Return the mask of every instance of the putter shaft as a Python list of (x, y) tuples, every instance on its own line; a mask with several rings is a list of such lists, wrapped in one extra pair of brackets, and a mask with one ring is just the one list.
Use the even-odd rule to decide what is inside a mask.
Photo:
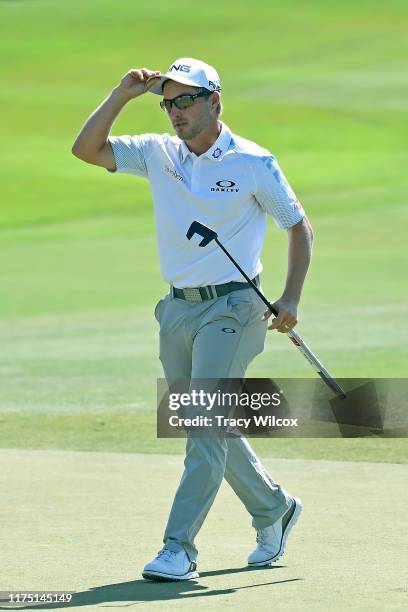
[[(217, 233), (212, 229), (197, 221), (193, 221), (188, 230), (186, 235), (189, 240), (195, 233), (199, 234), (203, 238), (199, 245), (201, 247), (206, 247), (213, 239), (221, 249), (253, 288), (260, 298), (274, 315), (278, 317), (278, 311), (267, 299), (225, 248), (218, 239)], [(346, 393), (329, 373), (323, 365), (297, 333), (292, 330), (286, 333), (286, 334), (292, 342), (300, 351), (309, 362), (322, 379), (336, 394), (339, 398), (343, 399), (346, 397)]]

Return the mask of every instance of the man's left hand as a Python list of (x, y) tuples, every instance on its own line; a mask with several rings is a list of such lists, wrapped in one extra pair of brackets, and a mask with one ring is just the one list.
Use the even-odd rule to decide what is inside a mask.
[[(268, 326), (269, 331), (275, 329), (279, 332), (283, 333), (287, 333), (293, 329), (297, 323), (297, 303), (291, 299), (280, 298), (272, 304), (278, 312), (278, 316), (272, 320), (272, 324)], [(273, 313), (268, 309), (262, 317), (262, 321), (268, 319)]]

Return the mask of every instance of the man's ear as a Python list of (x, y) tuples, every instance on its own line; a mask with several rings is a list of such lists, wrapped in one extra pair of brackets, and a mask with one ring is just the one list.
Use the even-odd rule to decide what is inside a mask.
[(211, 110), (214, 111), (215, 111), (217, 107), (220, 102), (220, 96), (219, 92), (215, 91), (212, 93), (211, 102)]

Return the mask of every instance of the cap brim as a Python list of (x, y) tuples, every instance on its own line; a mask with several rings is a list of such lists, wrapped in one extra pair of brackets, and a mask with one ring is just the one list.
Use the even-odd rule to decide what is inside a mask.
[[(171, 80), (183, 84), (198, 87), (196, 83), (188, 79), (181, 76), (176, 78), (171, 78), (166, 75), (160, 75), (159, 79), (155, 83), (148, 91), (155, 94), (159, 95), (163, 95), (163, 90), (162, 92), (164, 81)], [(156, 77), (150, 77), (153, 78), (158, 78)]]

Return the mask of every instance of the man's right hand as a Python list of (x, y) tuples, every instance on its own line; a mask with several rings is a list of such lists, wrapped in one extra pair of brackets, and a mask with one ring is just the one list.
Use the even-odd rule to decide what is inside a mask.
[(158, 79), (161, 72), (144, 69), (131, 69), (122, 79), (117, 87), (115, 87), (107, 99), (97, 108), (84, 125), (72, 147), (72, 153), (77, 157), (88, 163), (104, 167), (112, 171), (116, 170), (116, 163), (110, 142), (108, 138), (110, 129), (117, 116), (127, 102), (147, 92)]
[(140, 69), (132, 69), (124, 76), (116, 89), (123, 95), (130, 99), (135, 98), (147, 92), (157, 80), (160, 75), (160, 71), (154, 71), (144, 68)]

